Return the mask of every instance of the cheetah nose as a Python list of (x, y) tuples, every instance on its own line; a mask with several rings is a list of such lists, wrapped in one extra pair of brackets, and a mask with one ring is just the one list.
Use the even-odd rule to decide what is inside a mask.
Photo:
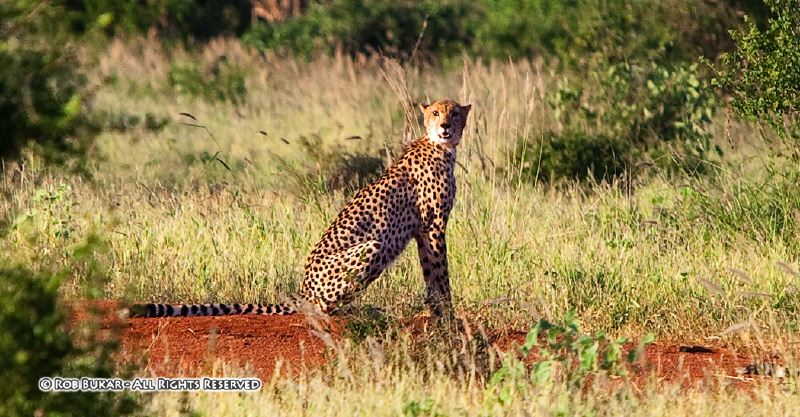
[(442, 123), (441, 126), (442, 128), (446, 129), (450, 127), (450, 124), (446, 122), (444, 123)]

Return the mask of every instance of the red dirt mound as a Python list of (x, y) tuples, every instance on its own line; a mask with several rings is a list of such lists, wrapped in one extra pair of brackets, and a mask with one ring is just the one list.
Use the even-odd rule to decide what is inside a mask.
[[(323, 340), (325, 332), (317, 332), (302, 315), (286, 316), (241, 316), (156, 319), (137, 318), (128, 320), (128, 325), (122, 339), (123, 358), (129, 360), (146, 356), (146, 369), (157, 375), (193, 375), (206, 373), (216, 360), (239, 365), (250, 365), (262, 379), (271, 377), (279, 360), (296, 369), (309, 368), (323, 364), (327, 348)], [(338, 327), (334, 324), (328, 328), (333, 335), (338, 334)]]
[[(122, 319), (114, 301), (104, 301), (96, 304), (101, 312), (103, 328), (120, 335), (122, 343), (121, 360), (138, 364), (146, 371), (155, 376), (215, 375), (214, 364), (220, 362), (251, 367), (257, 376), (265, 380), (271, 377), (279, 363), (296, 371), (311, 369), (325, 363), (330, 354), (327, 344), (341, 337), (342, 325), (340, 318), (319, 322), (302, 315), (280, 316), (239, 316), (172, 318), (142, 318)], [(741, 385), (742, 380), (735, 372), (751, 363), (750, 358), (722, 348), (681, 346), (672, 344), (653, 344), (646, 349), (644, 365), (636, 375), (636, 380), (643, 381), (652, 374), (659, 382), (683, 382), (690, 386), (705, 380), (715, 380), (720, 376), (730, 377), (730, 382)], [(508, 351), (523, 342), (526, 333), (521, 331), (496, 331), (489, 334), (491, 343), (500, 350)], [(424, 324), (411, 319), (409, 329), (412, 335), (416, 335)], [(87, 319), (87, 312), (76, 309), (74, 316), (77, 322)]]

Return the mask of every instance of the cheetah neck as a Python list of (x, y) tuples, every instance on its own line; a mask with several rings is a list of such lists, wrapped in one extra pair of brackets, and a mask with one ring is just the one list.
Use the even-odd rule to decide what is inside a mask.
[(431, 142), (427, 138), (427, 136), (423, 136), (411, 145), (404, 156), (403, 164), (416, 165), (415, 158), (426, 157), (427, 162), (424, 171), (430, 174), (437, 171), (445, 175), (439, 179), (453, 178), (454, 173), (454, 169), (456, 161), (456, 147)]
[(428, 134), (426, 134), (418, 140), (421, 145), (428, 149), (430, 153), (439, 155), (444, 156), (447, 161), (451, 160), (451, 158), (453, 163), (456, 155), (456, 145), (451, 145), (445, 142), (435, 142), (429, 138)]

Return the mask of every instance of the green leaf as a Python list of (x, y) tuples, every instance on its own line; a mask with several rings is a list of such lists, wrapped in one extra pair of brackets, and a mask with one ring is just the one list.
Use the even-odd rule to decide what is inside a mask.
[(103, 13), (98, 16), (95, 22), (95, 29), (104, 29), (110, 25), (114, 20), (114, 15), (110, 12), (106, 12), (108, 13)]
[(74, 93), (70, 98), (62, 107), (62, 116), (59, 118), (58, 123), (59, 127), (64, 128), (68, 127), (77, 117), (80, 113), (82, 101), (80, 93)]
[(228, 164), (225, 161), (218, 157), (214, 158), (221, 164), (229, 171), (232, 171)]

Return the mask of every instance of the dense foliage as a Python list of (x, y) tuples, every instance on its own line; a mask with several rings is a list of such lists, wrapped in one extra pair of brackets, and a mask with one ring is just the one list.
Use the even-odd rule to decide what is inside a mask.
[(308, 56), (338, 48), (350, 53), (379, 53), (407, 59), (413, 56), (448, 58), (468, 53), (488, 58), (526, 58), (538, 56), (554, 56), (566, 63), (580, 63), (597, 51), (619, 61), (634, 57), (662, 57), (666, 59), (691, 60), (702, 54), (713, 55), (730, 45), (725, 30), (736, 24), (735, 9), (753, 10), (758, 7), (735, 1), (715, 5), (702, 2), (607, 0), (483, 0), (472, 2), (456, 0), (442, 1), (332, 0), (314, 4), (305, 14), (282, 22), (257, 25), (247, 33), (244, 40), (261, 49), (280, 51)]
[(85, 94), (84, 89), (85, 79), (78, 71), (69, 33), (59, 21), (59, 15), (65, 11), (57, 5), (42, 7), (34, 1), (0, 2), (0, 130), (5, 138), (0, 144), (0, 156), (14, 155), (23, 147), (31, 143), (40, 145), (49, 159), (58, 160), (65, 154), (81, 153), (86, 149), (92, 138), (90, 127), (82, 111)]
[[(67, 316), (59, 300), (59, 288), (66, 274), (37, 274), (23, 268), (0, 267), (0, 359), (4, 382), (0, 388), (0, 416), (57, 415), (62, 416), (111, 415), (130, 415), (138, 412), (139, 406), (130, 393), (100, 392), (71, 392), (51, 393), (39, 389), (39, 379), (43, 377), (92, 377), (109, 378), (115, 375), (113, 355), (117, 344), (107, 337), (100, 337), (97, 320), (90, 314), (82, 323), (70, 323), (71, 330), (67, 330), (68, 323)], [(85, 256), (88, 246), (84, 246), (74, 255), (76, 259)]]
[(333, 0), (323, 5), (317, 4), (301, 16), (275, 24), (262, 23), (254, 27), (243, 39), (261, 49), (269, 49), (311, 57), (323, 51), (331, 51), (339, 47), (349, 53), (379, 53), (408, 59), (419, 53), (429, 58), (435, 54), (450, 54), (459, 53), (467, 49), (474, 17), (478, 11), (472, 3), (459, 1), (407, 0), (390, 1), (380, 0), (369, 1), (359, 0)]
[(240, 35), (251, 23), (251, 1), (247, 0), (228, 1), (224, 0), (201, 1), (193, 0), (158, 0), (132, 1), (96, 0), (65, 0), (70, 24), (72, 29), (77, 32), (83, 32), (89, 30), (96, 25), (98, 21), (103, 22), (103, 30), (108, 34), (117, 35), (144, 33), (151, 29), (161, 32), (161, 36), (185, 39), (193, 38), (203, 40), (222, 35)]
[[(734, 105), (742, 114), (766, 122), (784, 136), (797, 136), (799, 54), (797, 2), (773, 0), (765, 6), (757, 1), (732, 1), (712, 5), (704, 2), (608, 0), (482, 0), (478, 1), (336, 0), (310, 3), (301, 15), (281, 21), (252, 24), (250, 1), (202, 4), (193, 0), (151, 0), (135, 3), (98, 0), (68, 0), (42, 12), (33, 1), (0, 5), (5, 40), (0, 50), (1, 128), (10, 135), (0, 149), (3, 155), (13, 155), (33, 142), (51, 161), (85, 153), (91, 143), (94, 130), (84, 104), (88, 96), (71, 47), (76, 37), (86, 33), (115, 35), (154, 32), (164, 39), (202, 40), (221, 34), (242, 35), (245, 42), (260, 49), (309, 58), (338, 50), (351, 54), (382, 54), (408, 60), (448, 59), (470, 53), (487, 59), (549, 57), (567, 70), (561, 87), (549, 98), (557, 128), (532, 143), (520, 143), (516, 152), (529, 178), (535, 180), (613, 178), (646, 161), (671, 169), (678, 167), (695, 173), (703, 171), (706, 160), (719, 154), (706, 129), (718, 102), (695, 63), (700, 54), (711, 57), (733, 46), (725, 31), (737, 27), (736, 9), (752, 14), (748, 28), (732, 32), (738, 48), (724, 57), (715, 82), (734, 96)], [(209, 72), (191, 61), (171, 64), (165, 86), (175, 91), (208, 100), (242, 101), (247, 97), (243, 69), (228, 63), (223, 55)], [(770, 15), (765, 29), (758, 26)]]
[(722, 66), (717, 73), (715, 84), (721, 87), (733, 97), (733, 107), (741, 114), (753, 120), (761, 121), (775, 130), (781, 138), (800, 140), (800, 2), (793, 0), (766, 0), (772, 14), (765, 28), (761, 29), (753, 19), (748, 19), (748, 28), (731, 32), (738, 48), (733, 52), (722, 57)]
[(585, 79), (564, 80), (549, 100), (560, 129), (533, 143), (520, 142), (516, 156), (524, 162), (523, 174), (532, 180), (583, 179), (589, 177), (597, 180), (613, 178), (627, 172), (634, 171), (639, 164), (655, 164), (668, 172), (677, 169), (694, 173), (703, 172), (706, 168), (703, 161), (721, 154), (721, 150), (712, 144), (708, 128), (716, 108), (716, 97), (698, 74), (696, 65), (680, 66), (670, 69), (653, 63), (636, 65), (624, 63), (620, 64), (606, 64), (591, 70)]

